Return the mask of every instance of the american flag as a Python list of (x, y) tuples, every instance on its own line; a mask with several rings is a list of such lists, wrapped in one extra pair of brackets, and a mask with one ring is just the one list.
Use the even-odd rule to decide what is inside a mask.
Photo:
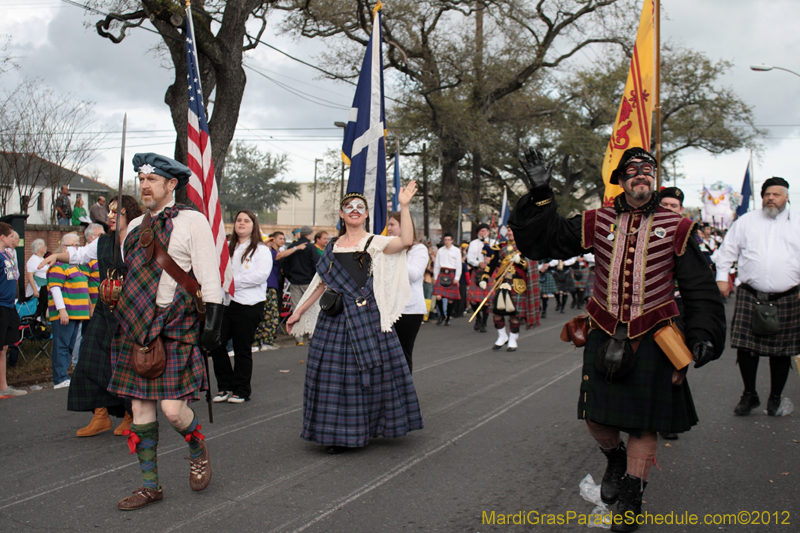
[(197, 56), (195, 48), (191, 9), (186, 7), (186, 35), (188, 102), (188, 143), (187, 166), (193, 171), (187, 189), (187, 196), (203, 213), (210, 223), (218, 257), (223, 290), (233, 295), (234, 287), (225, 230), (219, 200), (212, 158), (209, 130), (204, 108)]

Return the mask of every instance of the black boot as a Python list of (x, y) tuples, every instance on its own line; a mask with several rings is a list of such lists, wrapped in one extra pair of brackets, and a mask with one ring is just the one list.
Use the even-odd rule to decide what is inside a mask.
[(567, 294), (563, 294), (559, 296), (561, 297), (560, 313), (564, 313), (567, 301)]
[(576, 292), (572, 292), (571, 294), (572, 298), (571, 305), (571, 309), (575, 309), (577, 305), (577, 294)]
[(601, 488), (601, 499), (606, 504), (611, 504), (616, 503), (619, 499), (623, 478), (626, 472), (627, 466), (627, 450), (624, 442), (620, 442), (616, 447), (610, 450), (601, 449), (602, 453), (607, 457), (607, 467), (602, 479)]
[[(642, 499), (643, 492), (647, 485), (647, 482), (643, 482), (640, 478), (626, 474), (622, 481), (622, 485), (617, 508), (617, 512), (612, 515), (613, 521), (611, 527), (611, 531), (618, 532), (632, 532), (638, 530), (638, 525), (636, 522), (636, 517), (641, 515)], [(621, 522), (617, 523), (618, 518), (617, 515), (621, 515)]]
[[(475, 318), (475, 322), (473, 326), (474, 331), (479, 331), (481, 327), (481, 321), (483, 310), (481, 310), (481, 311)], [(473, 313), (474, 313), (478, 306), (474, 305), (473, 306)]]
[(445, 316), (443, 302), (441, 299), (438, 299), (436, 304), (437, 306), (438, 316), (436, 325), (441, 326), (445, 319)]
[(547, 310), (549, 298), (542, 298), (541, 301), (541, 318), (543, 319), (547, 317)]
[(480, 332), (483, 333), (487, 332), (487, 322), (489, 314), (487, 310), (483, 309), (485, 310), (482, 310), (482, 314), (480, 328)]

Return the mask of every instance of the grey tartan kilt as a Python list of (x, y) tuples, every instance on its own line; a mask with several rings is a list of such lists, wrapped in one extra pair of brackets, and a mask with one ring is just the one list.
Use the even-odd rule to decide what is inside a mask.
[(754, 295), (742, 288), (737, 288), (735, 307), (731, 328), (731, 347), (748, 351), (761, 356), (792, 356), (800, 353), (800, 301), (798, 294), (792, 294), (771, 302), (778, 307), (780, 326), (778, 333), (770, 336), (757, 336), (752, 333), (751, 328), (754, 306), (757, 301)]

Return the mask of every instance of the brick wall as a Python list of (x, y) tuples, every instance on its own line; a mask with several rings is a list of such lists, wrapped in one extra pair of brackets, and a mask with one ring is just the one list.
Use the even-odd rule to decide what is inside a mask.
[(24, 257), (26, 262), (32, 255), (31, 246), (33, 241), (40, 238), (44, 240), (47, 246), (47, 251), (54, 252), (59, 248), (61, 240), (64, 234), (74, 232), (80, 236), (81, 244), (85, 244), (84, 234), (83, 232), (84, 228), (79, 226), (38, 225), (32, 224), (25, 226), (24, 245), (25, 252)]

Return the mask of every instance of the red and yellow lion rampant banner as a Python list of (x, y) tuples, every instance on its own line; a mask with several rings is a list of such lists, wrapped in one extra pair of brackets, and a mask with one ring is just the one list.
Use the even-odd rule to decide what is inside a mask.
[(655, 40), (654, 21), (655, 9), (654, 0), (645, 0), (643, 7), (627, 80), (621, 103), (617, 115), (602, 167), (602, 174), (605, 185), (604, 204), (611, 205), (615, 196), (623, 192), (621, 187), (608, 183), (612, 172), (616, 168), (621, 157), (626, 149), (637, 146), (650, 150), (651, 129), (655, 86)]

